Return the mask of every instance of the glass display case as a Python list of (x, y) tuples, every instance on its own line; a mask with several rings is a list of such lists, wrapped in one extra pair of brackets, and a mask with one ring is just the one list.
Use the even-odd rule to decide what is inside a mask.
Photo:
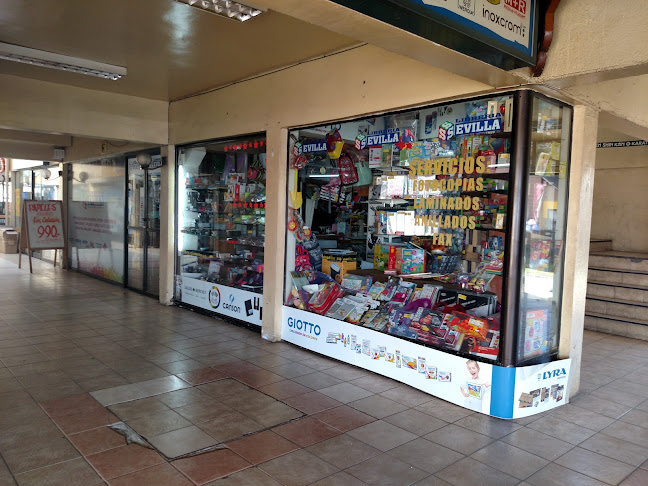
[(266, 177), (265, 137), (256, 136), (178, 148), (177, 206), (178, 210), (176, 287), (175, 300), (261, 326), (261, 297), (263, 285)]
[(522, 261), (522, 282), (519, 295), (520, 311), (517, 361), (518, 365), (555, 355), (558, 349), (559, 329), (559, 315), (561, 306), (563, 253), (567, 215), (568, 181), (567, 175), (571, 140), (572, 108), (540, 97), (534, 97), (531, 109), (529, 151), (526, 168), (526, 191)]
[[(572, 108), (525, 89), (514, 93), (503, 93), (329, 125), (302, 128), (290, 131), (285, 296), (282, 339), (397, 379), (463, 406), (502, 417), (524, 416), (541, 396), (544, 405), (532, 413), (564, 403), (568, 360), (556, 361), (559, 341), (564, 237), (566, 229), (568, 175)], [(545, 373), (561, 381), (526, 390), (525, 379)], [(439, 385), (459, 380), (460, 387)], [(553, 376), (545, 367), (561, 367)], [(418, 370), (408, 376), (404, 369)]]
[[(499, 353), (501, 308), (512, 139), (513, 96), (506, 95), (345, 123), (336, 128), (318, 127), (293, 132), (291, 168), (296, 186), (289, 194), (302, 193), (303, 211), (292, 205), (296, 255), (296, 266), (289, 276), (291, 303), (300, 309), (307, 310), (430, 346), (495, 362)], [(303, 257), (314, 242), (324, 246), (321, 265)], [(314, 282), (326, 288), (315, 291)], [(337, 298), (324, 297), (330, 290)], [(343, 147), (335, 154), (335, 144)]]

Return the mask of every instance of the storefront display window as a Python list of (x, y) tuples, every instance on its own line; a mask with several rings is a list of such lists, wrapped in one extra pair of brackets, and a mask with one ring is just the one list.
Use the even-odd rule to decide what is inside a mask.
[(571, 139), (571, 108), (540, 98), (534, 98), (531, 116), (531, 135), (527, 171), (528, 181), (525, 216), (522, 286), (520, 290), (520, 317), (518, 335), (518, 364), (530, 360), (556, 352), (558, 345), (562, 282), (562, 267), (567, 213), (568, 181), (567, 177)]
[[(336, 124), (290, 131), (286, 297), (287, 306), (384, 333), (417, 344), (483, 362), (517, 364), (546, 361), (557, 352), (564, 233), (566, 228), (567, 182), (571, 109), (529, 93), (530, 111), (510, 93)], [(529, 118), (532, 134), (516, 133), (514, 119)], [(522, 284), (520, 296), (507, 289), (509, 272)], [(517, 353), (502, 359), (501, 343), (504, 338)], [(528, 196), (512, 207), (512, 195), (528, 190)], [(508, 247), (521, 238), (524, 242), (522, 253)], [(516, 223), (524, 213), (524, 229)], [(520, 149), (529, 146), (528, 156)]]
[(265, 136), (252, 136), (234, 140), (218, 141), (178, 149), (177, 201), (178, 212), (176, 288), (175, 297), (178, 301), (261, 326), (264, 255), (266, 194), (265, 177), (266, 171)]
[(73, 163), (69, 169), (68, 190), (68, 232), (69, 258), (71, 267), (112, 281), (122, 283), (124, 278), (124, 243), (125, 181), (126, 162), (124, 156), (85, 163)]
[[(290, 162), (291, 176), (288, 248), (295, 256), (287, 280), (287, 303), (298, 308), (433, 347), (492, 361), (498, 358), (501, 320), (500, 313), (511, 157), (513, 97), (498, 96), (340, 124), (293, 131)], [(312, 250), (316, 242), (322, 250), (322, 257)]]

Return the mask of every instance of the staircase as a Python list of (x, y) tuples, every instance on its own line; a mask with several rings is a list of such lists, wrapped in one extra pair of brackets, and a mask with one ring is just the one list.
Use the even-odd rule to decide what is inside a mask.
[(599, 250), (592, 248), (590, 252), (585, 318), (585, 328), (592, 330), (639, 339), (648, 340), (648, 253), (639, 253)]

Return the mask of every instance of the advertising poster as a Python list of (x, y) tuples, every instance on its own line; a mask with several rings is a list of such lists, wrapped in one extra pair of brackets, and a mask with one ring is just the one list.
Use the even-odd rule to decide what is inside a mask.
[(568, 385), (571, 360), (566, 359), (538, 365), (519, 368), (516, 369), (515, 387), (513, 407), (513, 418), (519, 418), (541, 413), (567, 403), (569, 398), (569, 389)]
[(43, 249), (56, 249), (65, 247), (64, 229), (62, 216), (61, 201), (46, 201), (24, 200), (24, 207), (25, 212), (23, 220), (26, 222), (29, 239), (29, 247), (34, 250)]
[(282, 340), (399, 381), (457, 405), (485, 414), (507, 419), (529, 416), (567, 403), (570, 360), (561, 360), (545, 364), (520, 368), (505, 368), (456, 356), (362, 327), (290, 307), (284, 306), (282, 321)]
[[(262, 326), (262, 295), (260, 294), (192, 278), (176, 276), (177, 283), (176, 288), (176, 298), (182, 302), (226, 316), (234, 318), (258, 326)], [(177, 294), (178, 288), (181, 294)]]
[(289, 307), (283, 307), (282, 336), (283, 340), (397, 380), (448, 401), (481, 413), (490, 414), (490, 407), (492, 391), (492, 365), (452, 355), (362, 327)]
[(533, 49), (534, 6), (535, 0), (413, 0), (414, 2), (422, 5), (450, 19), (485, 35), (527, 55), (532, 55)]
[(73, 201), (69, 202), (69, 245), (71, 249), (70, 255), (73, 265), (83, 271), (94, 274), (107, 279), (121, 282), (123, 278), (123, 214), (117, 214), (118, 208), (106, 202)]

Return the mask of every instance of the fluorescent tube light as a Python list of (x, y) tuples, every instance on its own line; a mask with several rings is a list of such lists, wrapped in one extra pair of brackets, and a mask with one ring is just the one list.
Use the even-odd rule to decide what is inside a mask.
[(64, 55), (29, 48), (5, 43), (0, 43), (0, 59), (8, 60), (36, 66), (49, 68), (99, 77), (104, 79), (117, 80), (128, 73), (126, 68)]
[(182, 3), (228, 18), (243, 22), (259, 15), (266, 10), (260, 7), (247, 5), (237, 2), (229, 0), (176, 0), (177, 2)]

